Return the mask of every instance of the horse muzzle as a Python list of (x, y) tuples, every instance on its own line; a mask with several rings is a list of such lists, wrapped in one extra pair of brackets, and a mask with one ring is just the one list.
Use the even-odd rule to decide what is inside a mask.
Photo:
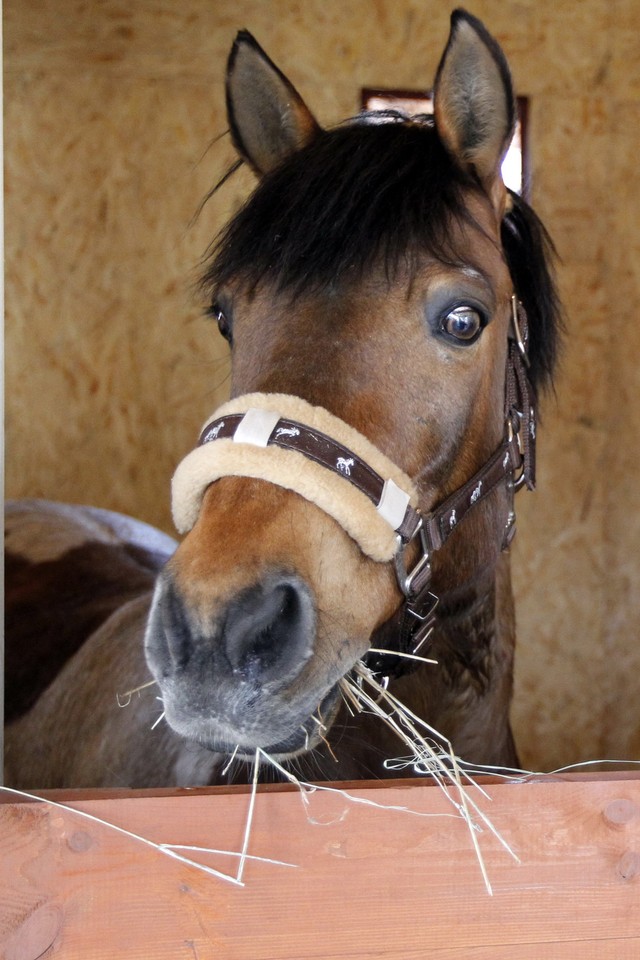
[(298, 576), (275, 571), (236, 593), (227, 603), (215, 605), (215, 613), (205, 616), (186, 603), (168, 570), (158, 580), (145, 638), (145, 650), (148, 664), (159, 686), (168, 723), (178, 733), (219, 752), (249, 755), (257, 746), (282, 757), (312, 748), (319, 738), (324, 719), (332, 715), (338, 698), (337, 683), (339, 676), (325, 676), (313, 662), (317, 620), (314, 599), (308, 585)]

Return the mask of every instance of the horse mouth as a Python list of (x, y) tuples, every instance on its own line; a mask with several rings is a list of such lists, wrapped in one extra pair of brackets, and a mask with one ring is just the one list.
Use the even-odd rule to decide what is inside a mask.
[(321, 700), (316, 709), (287, 736), (281, 739), (265, 744), (257, 742), (252, 743), (244, 741), (240, 738), (235, 741), (228, 736), (221, 738), (198, 737), (199, 744), (215, 752), (246, 761), (253, 761), (258, 750), (278, 761), (289, 759), (310, 752), (326, 739), (339, 710), (340, 702), (340, 687), (339, 682), (331, 687)]

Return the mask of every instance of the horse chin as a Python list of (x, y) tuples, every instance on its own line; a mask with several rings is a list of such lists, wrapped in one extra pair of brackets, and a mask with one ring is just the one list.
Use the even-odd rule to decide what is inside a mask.
[[(327, 736), (339, 710), (340, 702), (339, 686), (337, 683), (322, 700), (316, 710), (291, 735), (266, 747), (259, 748), (267, 755), (277, 761), (282, 761), (303, 755), (311, 751), (321, 743)], [(235, 755), (244, 760), (253, 760), (258, 745), (253, 746), (239, 744)], [(234, 747), (226, 752), (232, 754)]]
[(215, 753), (247, 761), (253, 760), (258, 749), (277, 761), (287, 760), (311, 751), (325, 739), (339, 711), (340, 701), (339, 683), (335, 683), (322, 698), (315, 710), (301, 721), (292, 721), (293, 728), (289, 734), (274, 740), (269, 740), (268, 731), (262, 728), (260, 735), (240, 729), (234, 730), (215, 721), (189, 718), (180, 710), (173, 709), (165, 702), (167, 720), (176, 733)]

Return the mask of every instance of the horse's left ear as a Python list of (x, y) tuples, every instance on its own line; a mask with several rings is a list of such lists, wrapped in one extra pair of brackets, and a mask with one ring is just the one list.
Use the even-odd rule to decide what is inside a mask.
[(502, 50), (478, 19), (459, 8), (452, 13), (449, 40), (438, 69), (434, 86), (434, 108), (436, 128), (443, 143), (459, 166), (478, 177), (490, 195), (499, 213), (503, 212), (505, 197), (500, 168), (515, 127), (515, 101), (509, 68)]
[(264, 175), (289, 155), (299, 149), (316, 136), (321, 128), (292, 84), (274, 64), (249, 32), (239, 31), (228, 59), (226, 81), (227, 113), (234, 146), (258, 175)]

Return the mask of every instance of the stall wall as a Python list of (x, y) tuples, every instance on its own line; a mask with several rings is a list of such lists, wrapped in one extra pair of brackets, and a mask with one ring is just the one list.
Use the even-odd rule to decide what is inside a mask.
[[(201, 200), (232, 159), (223, 110), (223, 70), (235, 29), (247, 26), (290, 75), (323, 123), (331, 123), (357, 110), (361, 86), (429, 87), (448, 31), (448, 4), (423, 0), (273, 0), (139, 0), (127, 4), (110, 0), (5, 0), (7, 364), (7, 494), (92, 503), (127, 512), (170, 530), (168, 483), (175, 464), (189, 448), (204, 417), (227, 395), (227, 351), (210, 323), (203, 320), (195, 285), (199, 262), (215, 231), (251, 188), (249, 173), (239, 174), (192, 220)], [(637, 0), (477, 0), (472, 11), (484, 19), (507, 51), (519, 93), (529, 96), (533, 203), (546, 221), (561, 254), (560, 284), (567, 311), (567, 347), (555, 394), (547, 399), (540, 437), (539, 492), (519, 498), (519, 535), (513, 552), (520, 635), (514, 720), (524, 764), (548, 768), (581, 759), (640, 756), (638, 612), (640, 607), (639, 389), (640, 210), (636, 163), (640, 150), (640, 5)]]

